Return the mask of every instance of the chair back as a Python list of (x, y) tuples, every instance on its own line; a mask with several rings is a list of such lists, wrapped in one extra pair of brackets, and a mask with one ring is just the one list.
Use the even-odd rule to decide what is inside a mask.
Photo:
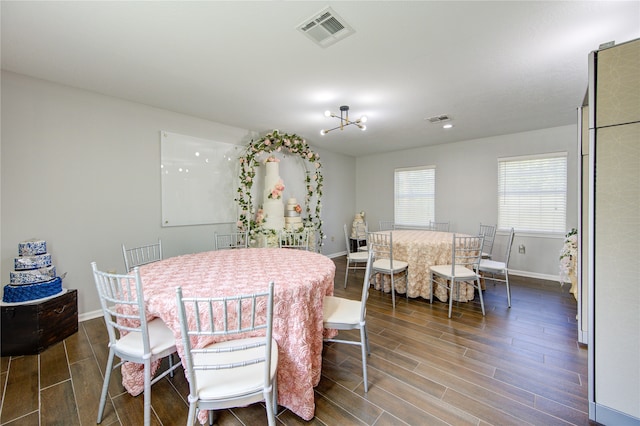
[(220, 234), (216, 232), (214, 235), (215, 246), (215, 250), (246, 248), (248, 247), (248, 230), (243, 232), (235, 232), (224, 234)]
[(482, 252), (484, 237), (480, 236), (458, 236), (453, 233), (452, 252), (452, 276), (456, 276), (455, 271), (456, 266), (462, 266), (472, 270), (477, 270), (482, 256)]
[(483, 253), (488, 256), (491, 256), (496, 234), (496, 225), (483, 225), (481, 222), (478, 235), (484, 237), (483, 249)]
[(347, 224), (344, 224), (344, 234), (346, 246), (346, 250), (348, 254), (351, 250), (350, 249), (350, 244), (348, 230)]
[(369, 232), (368, 236), (370, 251), (373, 251), (373, 260), (387, 259), (389, 260), (391, 269), (393, 269), (393, 262), (392, 239), (392, 232)]
[(109, 337), (110, 348), (115, 346), (120, 337), (128, 333), (139, 333), (143, 344), (144, 354), (151, 354), (146, 316), (144, 308), (144, 297), (138, 268), (134, 267), (131, 274), (118, 274), (99, 271), (95, 262), (91, 262), (95, 283), (98, 293)]
[(440, 222), (430, 221), (430, 229), (434, 231), (445, 232), (449, 232), (449, 222)]
[(505, 266), (505, 268), (508, 268), (511, 250), (513, 244), (515, 233), (515, 231), (513, 227), (510, 230), (507, 242), (507, 244), (504, 262)]
[(382, 220), (380, 221), (379, 222), (379, 231), (386, 231), (393, 230), (395, 227), (394, 221)]
[(284, 230), (279, 233), (279, 237), (278, 239), (280, 248), (290, 248), (304, 250), (309, 250), (309, 233), (307, 230), (299, 231), (290, 231)]
[[(191, 395), (197, 395), (198, 386), (196, 379), (195, 370), (230, 370), (252, 364), (264, 363), (264, 388), (269, 389), (271, 384), (272, 340), (274, 289), (274, 282), (269, 282), (267, 291), (258, 293), (214, 298), (188, 297), (183, 296), (181, 287), (176, 288), (179, 321), (184, 349), (184, 358)], [(250, 361), (234, 362), (234, 352), (250, 350), (255, 350), (255, 357)], [(208, 345), (217, 341), (224, 341), (225, 345)], [(213, 354), (227, 354), (227, 356), (208, 357)], [(254, 339), (247, 340), (247, 336)]]
[(163, 259), (161, 240), (159, 238), (157, 243), (150, 244), (138, 247), (130, 248), (126, 248), (123, 243), (122, 248), (126, 272), (130, 272), (135, 267), (154, 262)]
[(364, 279), (362, 292), (361, 299), (361, 309), (360, 320), (362, 324), (365, 320), (366, 316), (366, 304), (368, 299), (370, 286), (371, 286), (371, 278), (372, 266), (374, 259), (374, 254), (372, 250), (369, 250)]

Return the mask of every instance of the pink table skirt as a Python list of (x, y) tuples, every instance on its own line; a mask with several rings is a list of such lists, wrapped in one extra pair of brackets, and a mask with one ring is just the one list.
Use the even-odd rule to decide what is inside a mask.
[[(184, 296), (215, 297), (264, 291), (271, 280), (275, 283), (273, 336), (278, 344), (279, 355), (278, 366), (278, 403), (287, 408), (305, 420), (313, 419), (315, 408), (313, 389), (320, 381), (323, 340), (323, 296), (333, 294), (335, 267), (333, 261), (325, 256), (307, 251), (273, 248), (251, 248), (206, 252), (174, 257), (140, 267), (146, 307), (149, 318), (160, 317), (174, 333), (179, 355), (183, 357), (183, 349), (177, 312), (176, 287), (181, 286)], [(122, 369), (123, 383), (128, 392), (135, 396), (143, 391), (143, 372), (140, 365), (127, 363)]]

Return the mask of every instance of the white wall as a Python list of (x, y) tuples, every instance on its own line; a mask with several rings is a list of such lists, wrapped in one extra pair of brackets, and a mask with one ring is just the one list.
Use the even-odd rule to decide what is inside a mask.
[[(357, 158), (356, 187), (356, 210), (365, 210), (370, 228), (377, 229), (379, 220), (394, 220), (394, 168), (430, 165), (436, 165), (436, 195), (435, 212), (436, 220), (450, 221), (452, 231), (473, 234), (477, 233), (479, 223), (493, 224), (497, 223), (497, 158), (563, 151), (568, 152), (568, 198), (567, 229), (577, 226), (577, 174), (576, 170), (577, 130), (575, 125), (561, 127), (414, 149)], [(548, 237), (516, 234), (510, 263), (510, 267), (522, 274), (549, 279), (558, 279), (558, 258), (564, 236)], [(497, 235), (493, 253), (501, 254), (505, 251), (501, 238)], [(520, 244), (525, 244), (525, 254), (519, 254), (517, 249)]]
[[(45, 239), (58, 273), (68, 272), (63, 286), (79, 289), (79, 314), (97, 311), (99, 306), (89, 263), (95, 260), (101, 269), (124, 271), (120, 244), (139, 245), (161, 238), (165, 257), (213, 249), (213, 231), (230, 229), (232, 225), (207, 225), (161, 228), (160, 130), (229, 143), (246, 144), (252, 135), (249, 131), (221, 124), (2, 71), (1, 212), (1, 275), (3, 284), (7, 283), (19, 242), (31, 238)], [(341, 224), (352, 219), (355, 208), (355, 158), (315, 149), (321, 155), (325, 180), (323, 207), (324, 230), (328, 236), (323, 252), (329, 254), (345, 251)]]

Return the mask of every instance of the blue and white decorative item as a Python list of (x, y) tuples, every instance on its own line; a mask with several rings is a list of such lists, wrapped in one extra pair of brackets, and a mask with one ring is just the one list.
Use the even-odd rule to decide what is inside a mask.
[(10, 283), (3, 287), (2, 303), (21, 303), (37, 301), (64, 293), (62, 286), (62, 277), (56, 276), (56, 268), (52, 264), (51, 254), (47, 253), (46, 240), (32, 239), (18, 243), (18, 257), (14, 258), (14, 271), (10, 272)]
[(48, 252), (43, 254), (36, 255), (30, 256), (23, 256), (14, 258), (14, 270), (19, 271), (37, 269), (48, 267), (52, 265), (51, 255)]
[(19, 243), (18, 248), (18, 256), (31, 256), (36, 255), (43, 254), (47, 253), (46, 241), (42, 240), (35, 239), (31, 239)]

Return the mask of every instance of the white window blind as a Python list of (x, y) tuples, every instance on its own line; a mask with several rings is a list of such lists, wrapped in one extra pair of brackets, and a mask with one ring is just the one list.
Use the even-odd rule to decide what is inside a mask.
[(399, 225), (422, 226), (428, 226), (430, 221), (434, 220), (435, 202), (435, 166), (427, 166), (423, 167), (396, 169), (394, 173), (394, 222)]
[(546, 155), (498, 159), (498, 228), (503, 229), (514, 228), (518, 231), (548, 233), (566, 233), (567, 164), (567, 153), (555, 153)]

